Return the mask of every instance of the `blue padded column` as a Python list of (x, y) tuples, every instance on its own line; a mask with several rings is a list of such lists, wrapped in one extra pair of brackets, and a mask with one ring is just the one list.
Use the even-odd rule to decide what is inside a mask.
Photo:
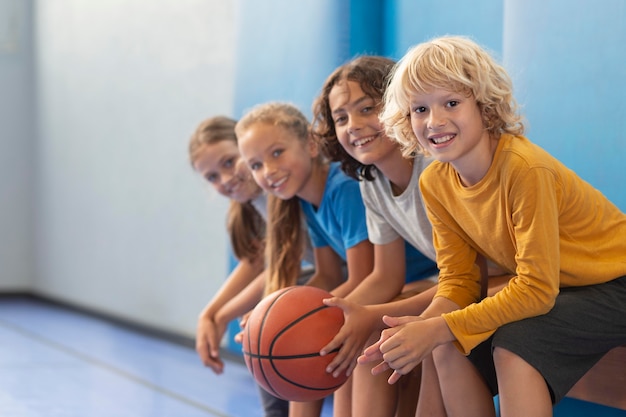
[(384, 53), (384, 40), (386, 20), (385, 9), (384, 4), (388, 2), (384, 0), (350, 0), (350, 7), (349, 14), (350, 18), (349, 45), (350, 56), (353, 57), (357, 55), (380, 55)]
[(239, 0), (237, 4), (237, 23), (235, 93), (234, 113), (237, 118), (247, 109), (256, 104), (272, 100), (288, 101), (298, 105), (305, 114), (310, 115), (312, 101), (319, 91), (324, 80), (337, 65), (349, 58), (349, 0), (304, 0), (298, 1), (268, 0), (260, 2), (255, 0)]

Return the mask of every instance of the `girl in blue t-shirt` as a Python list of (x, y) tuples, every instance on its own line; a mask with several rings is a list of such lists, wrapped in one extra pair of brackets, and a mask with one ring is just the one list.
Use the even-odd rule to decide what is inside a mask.
[[(368, 239), (364, 206), (357, 181), (345, 175), (337, 164), (329, 164), (320, 154), (317, 142), (313, 140), (307, 118), (292, 104), (275, 102), (259, 105), (243, 116), (236, 126), (239, 150), (258, 184), (270, 194), (268, 199), (267, 238), (266, 244), (267, 268), (266, 294), (295, 283), (301, 257), (302, 247), (301, 214), (305, 216), (314, 249), (315, 272), (308, 284), (329, 290), (336, 296), (345, 297), (371, 272), (373, 265), (373, 246)], [(334, 403), (335, 415), (351, 415), (349, 396), (350, 380), (335, 393)], [(290, 417), (319, 415), (322, 402), (311, 403), (290, 403)]]

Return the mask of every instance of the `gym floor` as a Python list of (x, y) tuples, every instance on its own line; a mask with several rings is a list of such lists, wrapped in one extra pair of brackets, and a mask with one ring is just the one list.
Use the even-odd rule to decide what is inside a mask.
[[(7, 417), (197, 417), (203, 416), (238, 417), (263, 417), (256, 387), (243, 363), (235, 357), (227, 362), (224, 375), (218, 376), (202, 366), (193, 348), (186, 344), (147, 334), (113, 322), (31, 297), (23, 296), (2, 296), (0, 300), (0, 416)], [(555, 408), (554, 416), (569, 416), (626, 417), (626, 412), (572, 399), (566, 399)], [(327, 400), (322, 417), (332, 417), (332, 403)]]

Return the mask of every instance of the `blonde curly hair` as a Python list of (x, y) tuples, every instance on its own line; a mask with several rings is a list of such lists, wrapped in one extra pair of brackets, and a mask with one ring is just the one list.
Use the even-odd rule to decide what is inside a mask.
[(388, 136), (400, 144), (404, 155), (408, 157), (424, 151), (419, 144), (411, 127), (410, 112), (411, 94), (424, 93), (434, 89), (442, 89), (462, 93), (475, 99), (481, 112), (485, 129), (495, 138), (504, 133), (520, 135), (525, 131), (522, 118), (517, 112), (518, 106), (513, 96), (512, 82), (506, 70), (496, 62), (488, 52), (469, 38), (458, 36), (443, 36), (417, 45), (410, 49), (397, 64), (385, 93), (383, 110), (380, 117)]

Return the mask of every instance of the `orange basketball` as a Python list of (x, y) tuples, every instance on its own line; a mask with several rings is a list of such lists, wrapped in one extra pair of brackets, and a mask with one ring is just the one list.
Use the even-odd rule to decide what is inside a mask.
[(267, 296), (255, 307), (248, 320), (244, 333), (243, 352), (246, 365), (257, 382), (267, 391), (277, 397), (291, 401), (310, 401), (326, 397), (337, 389), (347, 380), (345, 373), (336, 378), (326, 372), (325, 368), (336, 355), (336, 350), (322, 357), (318, 353), (337, 333), (345, 321), (341, 308), (325, 306), (321, 301), (325, 298), (330, 298), (331, 294), (321, 289), (309, 286), (292, 286), (275, 292)]

